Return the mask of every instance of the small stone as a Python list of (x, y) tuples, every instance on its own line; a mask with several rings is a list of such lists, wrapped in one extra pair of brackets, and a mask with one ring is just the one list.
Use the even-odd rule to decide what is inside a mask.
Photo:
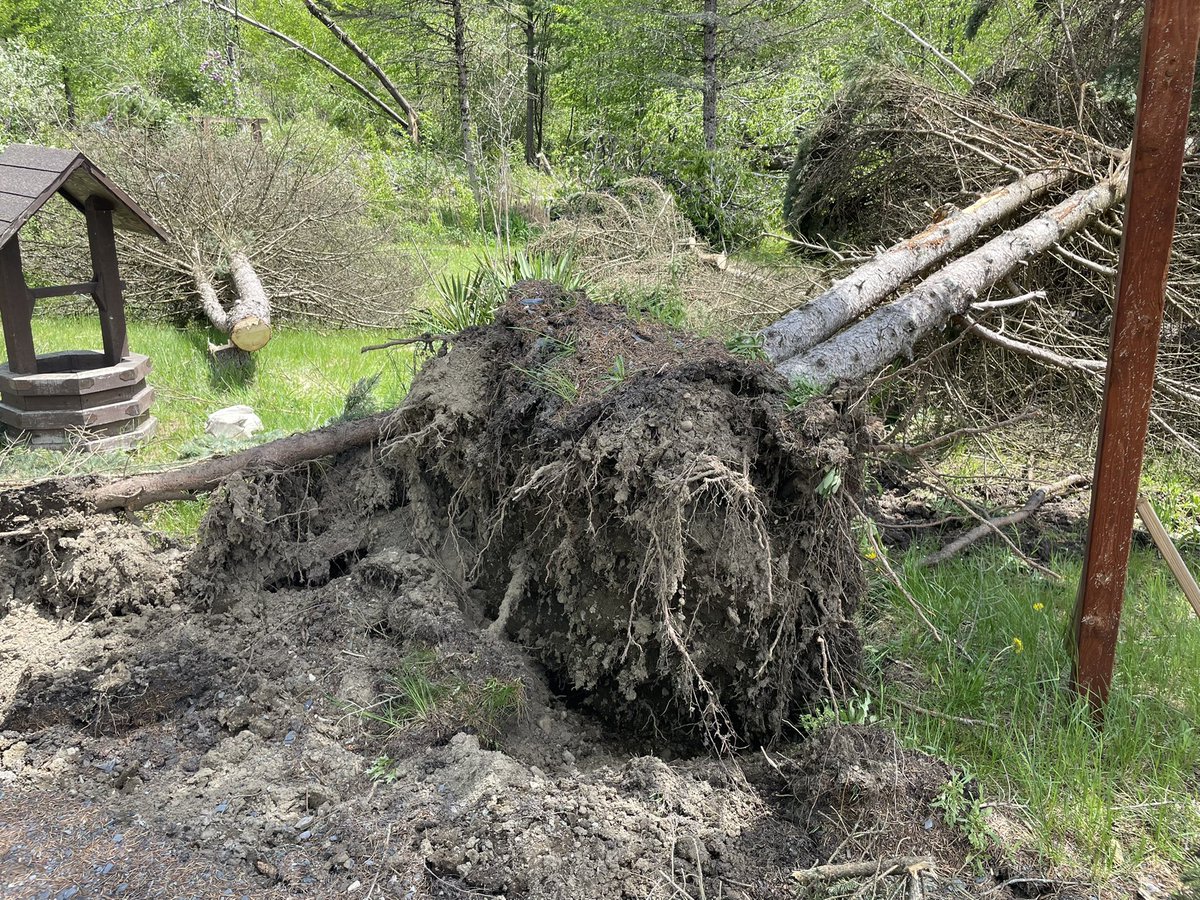
[(276, 868), (268, 862), (261, 859), (255, 862), (255, 867), (259, 873), (269, 877), (275, 877), (277, 873)]
[(348, 887), (347, 892), (352, 893), (359, 890), (362, 886), (361, 881), (356, 880)]
[(305, 830), (299, 834), (297, 839), (302, 842), (309, 840), (312, 836), (312, 832), (309, 830)]
[(285, 745), (289, 745), (293, 743), (296, 739), (296, 732), (293, 730), (289, 730), (284, 737), (283, 742)]
[(298, 830), (306, 829), (316, 818), (311, 815), (306, 815), (297, 821), (293, 827)]
[(681, 430), (688, 432), (694, 430), (695, 424), (693, 420), (689, 418), (681, 420), (680, 425)]
[(538, 721), (538, 726), (544, 733), (548, 734), (552, 731), (553, 721), (549, 714), (547, 714), (540, 717)]
[(568, 750), (564, 750), (562, 754), (562, 758), (564, 762), (568, 765), (574, 765), (576, 760), (573, 754)]
[(182, 605), (178, 603), (172, 603), (170, 606), (170, 610), (177, 613), (182, 611)]
[(124, 838), (122, 834), (119, 833), (114, 835), (112, 839), (114, 843), (118, 844), (122, 843)]

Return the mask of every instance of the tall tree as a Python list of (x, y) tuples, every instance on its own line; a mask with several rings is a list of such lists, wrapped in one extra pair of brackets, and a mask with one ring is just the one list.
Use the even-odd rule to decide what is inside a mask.
[(702, 115), (703, 141), (705, 149), (710, 152), (715, 151), (717, 147), (718, 123), (718, 103), (719, 85), (717, 68), (718, 54), (718, 0), (703, 0), (702, 37), (702, 61), (703, 71), (702, 94)]

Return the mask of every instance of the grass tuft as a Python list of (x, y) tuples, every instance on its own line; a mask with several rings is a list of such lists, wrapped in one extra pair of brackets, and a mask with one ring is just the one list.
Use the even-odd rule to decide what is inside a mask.
[[(1069, 688), (1070, 663), (1065, 635), (1073, 611), (1079, 570), (1074, 560), (1057, 559), (1052, 566), (1065, 577), (1059, 584), (1033, 576), (1002, 551), (987, 551), (950, 561), (933, 570), (919, 567), (919, 550), (904, 559), (902, 577), (909, 591), (928, 609), (935, 610), (935, 625), (958, 642), (936, 643), (901, 594), (889, 584), (876, 584), (875, 599), (881, 614), (869, 637), (881, 710), (907, 745), (931, 752), (975, 775), (996, 811), (1023, 824), (1033, 849), (1049, 860), (1103, 879), (1128, 873), (1154, 860), (1179, 863), (1200, 853), (1200, 677), (1200, 625), (1165, 568), (1150, 553), (1134, 553), (1118, 651), (1116, 676), (1103, 728)], [(920, 706), (945, 715), (917, 713), (901, 707), (893, 697)], [(966, 725), (950, 716), (994, 722), (995, 728)]]

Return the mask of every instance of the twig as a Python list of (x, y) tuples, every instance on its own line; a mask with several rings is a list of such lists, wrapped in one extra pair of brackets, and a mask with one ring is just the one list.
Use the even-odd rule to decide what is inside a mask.
[(869, 0), (864, 4), (876, 13), (904, 31), (916, 42), (936, 56), (947, 65), (961, 78), (965, 81), (968, 86), (974, 87), (975, 82), (965, 71), (956, 64), (945, 54), (939, 50), (902, 21), (894, 17), (880, 8)]
[(444, 345), (454, 342), (454, 336), (442, 334), (432, 334), (427, 332), (417, 337), (393, 339), (379, 344), (364, 346), (359, 352), (364, 353), (399, 346), (404, 346), (422, 343), (429, 352), (433, 352), (433, 343), (440, 340)]
[(921, 444), (911, 445), (900, 443), (889, 443), (876, 445), (875, 449), (879, 451), (901, 453), (912, 456), (918, 456), (954, 442), (959, 439), (984, 434), (1039, 417), (1037, 411), (1026, 411), (996, 424), (984, 426), (963, 428), (952, 431)]
[(889, 694), (885, 699), (895, 703), (908, 711), (959, 724), (975, 727), (981, 727), (998, 728), (997, 724), (993, 722), (954, 715), (922, 707), (905, 700), (900, 697)]
[(864, 860), (846, 863), (821, 865), (791, 872), (793, 879), (802, 883), (809, 883), (817, 881), (831, 881), (872, 876), (879, 876), (900, 870), (910, 871), (931, 868), (935, 865), (929, 857), (902, 856), (877, 860)]
[(876, 539), (873, 531), (874, 523), (852, 499), (851, 503), (860, 516), (868, 521), (867, 535), (878, 562), (893, 583), (912, 607), (937, 643), (942, 643), (944, 639), (939, 629), (933, 624), (924, 608), (907, 589), (888, 561), (883, 549)]
[(1021, 509), (1006, 515), (984, 520), (977, 526), (937, 551), (925, 557), (920, 564), (926, 567), (932, 567), (948, 560), (979, 540), (991, 533), (999, 533), (999, 529), (1019, 523), (1027, 519), (1049, 499), (1086, 486), (1091, 480), (1085, 475), (1072, 475), (1059, 481), (1036, 489)]
[(983, 311), (1010, 307), (1021, 304), (1033, 299), (1045, 300), (1047, 295), (1043, 289), (1021, 294), (1010, 298), (972, 303), (970, 309), (977, 311)]

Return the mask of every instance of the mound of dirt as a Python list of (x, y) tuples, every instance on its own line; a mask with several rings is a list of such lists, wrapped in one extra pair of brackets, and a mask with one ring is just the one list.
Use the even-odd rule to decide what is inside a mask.
[(554, 672), (562, 689), (581, 692), (591, 706), (620, 720), (666, 729), (693, 729), (718, 745), (777, 737), (789, 712), (841, 694), (857, 669), (859, 641), (850, 620), (864, 584), (849, 520), (857, 492), (859, 428), (822, 401), (789, 411), (785, 383), (765, 365), (733, 357), (725, 348), (540, 282), (516, 284), (492, 326), (460, 334), (452, 350), (427, 364), (397, 414), (381, 452), (407, 492), (415, 529), (471, 582), (499, 601), (486, 610), (496, 630), (511, 635)]
[[(495, 600), (477, 592), (460, 593), (442, 567), (404, 530), (325, 581), (246, 591), (223, 613), (171, 605), (128, 608), (74, 620), (53, 617), (36, 597), (24, 596), (0, 621), (0, 890), (13, 898), (90, 896), (395, 897), (507, 896), (524, 900), (711, 897), (751, 900), (796, 897), (792, 871), (827, 859), (857, 821), (882, 847), (902, 840), (908, 852), (936, 849), (941, 884), (948, 888), (967, 860), (965, 844), (929, 804), (947, 770), (867, 729), (838, 729), (803, 746), (783, 745), (763, 756), (671, 760), (600, 725), (552, 694), (539, 670), (514, 643), (488, 636), (481, 611)], [(388, 710), (399, 672), (414, 653), (436, 655), (444, 684), (518, 683), (522, 701), (483, 734), (471, 710), (446, 704), (389, 727), (370, 716)], [(887, 800), (885, 827), (868, 829), (848, 800), (865, 816), (878, 797)], [(932, 897), (964, 894), (925, 882)]]
[(327, 582), (373, 550), (396, 547), (410, 537), (443, 566), (450, 580), (485, 597), (479, 621), (493, 637), (511, 637), (548, 668), (555, 686), (616, 722), (721, 747), (776, 738), (790, 714), (845, 694), (858, 669), (859, 640), (851, 619), (864, 583), (850, 522), (859, 483), (860, 424), (821, 400), (791, 410), (785, 382), (765, 365), (732, 356), (723, 346), (598, 303), (547, 282), (521, 282), (489, 326), (469, 330), (423, 368), (386, 430), (378, 450), (292, 472), (230, 480), (216, 495), (188, 573), (210, 609), (225, 609), (245, 592)]

